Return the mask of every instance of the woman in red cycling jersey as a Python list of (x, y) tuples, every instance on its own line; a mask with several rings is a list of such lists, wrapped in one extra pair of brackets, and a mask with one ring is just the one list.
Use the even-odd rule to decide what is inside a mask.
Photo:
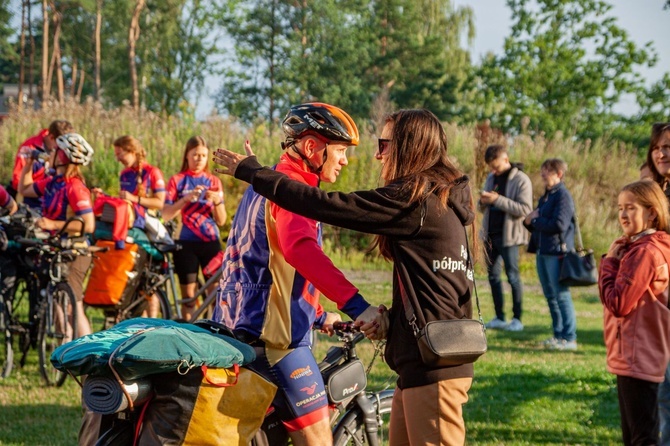
[(165, 202), (165, 187), (164, 176), (160, 169), (147, 163), (145, 150), (137, 138), (126, 135), (116, 139), (113, 143), (116, 158), (125, 168), (120, 175), (120, 190), (119, 197), (133, 203), (136, 212), (135, 227), (144, 229), (146, 210), (162, 210)]
[[(209, 172), (208, 163), (210, 152), (202, 136), (193, 136), (186, 144), (180, 172), (169, 179), (166, 202), (162, 215), (167, 221), (181, 214), (178, 236), (182, 249), (173, 253), (175, 269), (179, 278), (182, 299), (195, 297), (198, 268), (204, 268), (221, 250), (219, 227), (225, 223), (226, 217), (223, 188), (220, 179)], [(190, 320), (196, 301), (181, 305), (183, 319)]]
[[(130, 135), (125, 135), (116, 139), (113, 143), (116, 158), (124, 167), (120, 174), (120, 190), (119, 197), (132, 203), (135, 211), (134, 227), (144, 231), (147, 211), (159, 211), (163, 209), (165, 198), (165, 183), (162, 171), (146, 162), (146, 152), (140, 141)], [(157, 317), (159, 303), (154, 295), (149, 301), (149, 307), (147, 313), (148, 317)]]
[[(94, 151), (82, 136), (74, 132), (57, 137), (57, 148), (51, 156), (51, 164), (55, 169), (55, 175), (34, 182), (32, 172), (33, 158), (28, 159), (21, 173), (20, 192), (24, 197), (43, 197), (42, 216), (35, 224), (42, 229), (55, 233), (63, 228), (67, 219), (74, 215), (81, 217), (84, 223), (83, 231), (79, 224), (69, 224), (65, 231), (70, 234), (80, 233), (91, 234), (95, 228), (95, 221), (92, 209), (90, 190), (86, 187), (80, 168), (89, 164)], [(83, 307), (83, 281), (92, 259), (87, 256), (77, 256), (69, 266), (68, 284), (72, 287), (77, 300), (78, 322), (78, 332), (81, 337), (92, 332)]]

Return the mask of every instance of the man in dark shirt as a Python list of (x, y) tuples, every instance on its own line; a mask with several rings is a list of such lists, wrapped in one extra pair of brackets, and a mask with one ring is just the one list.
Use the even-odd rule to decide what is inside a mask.
[[(523, 219), (532, 209), (532, 185), (528, 176), (510, 163), (507, 151), (500, 145), (492, 145), (485, 151), (485, 160), (491, 171), (486, 180), (479, 202), (479, 209), (484, 213), (481, 236), (484, 242), (487, 256), (487, 270), (493, 298), (496, 316), (486, 324), (487, 328), (521, 331), (524, 327), (521, 322), (522, 304), (522, 285), (519, 272), (519, 246), (526, 244), (528, 240), (528, 234), (523, 225)], [(512, 289), (513, 311), (513, 319), (508, 324), (505, 319), (502, 281), (500, 276), (503, 262), (508, 281)]]

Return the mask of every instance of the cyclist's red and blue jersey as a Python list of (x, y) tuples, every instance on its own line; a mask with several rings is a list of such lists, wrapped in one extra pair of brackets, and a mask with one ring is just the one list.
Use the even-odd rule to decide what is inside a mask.
[(5, 188), (1, 185), (0, 186), (0, 208), (7, 208), (11, 200), (11, 196), (10, 195)]
[[(156, 167), (152, 166), (147, 163), (142, 163), (139, 169), (130, 167), (123, 170), (120, 175), (120, 189), (131, 193), (135, 195), (139, 195), (139, 190), (138, 177), (141, 171), (141, 186), (144, 192), (144, 197), (151, 197), (160, 192), (165, 192), (165, 182), (162, 172)], [(145, 227), (145, 220), (146, 208), (136, 203), (133, 203), (136, 215), (134, 227), (142, 229)]]
[(33, 183), (33, 189), (37, 195), (43, 197), (42, 216), (57, 221), (64, 221), (76, 214), (79, 216), (92, 212), (91, 194), (89, 190), (81, 179), (77, 177), (73, 177), (65, 178), (64, 175), (56, 175)]
[(188, 203), (181, 209), (181, 222), (177, 233), (180, 241), (201, 241), (205, 242), (218, 241), (219, 237), (219, 229), (212, 215), (214, 204), (205, 199), (206, 191), (214, 191), (219, 193), (219, 200), (223, 200), (223, 188), (219, 178), (207, 172), (196, 173), (191, 171), (178, 173), (170, 178), (167, 188), (166, 199), (166, 204), (173, 204), (190, 193), (198, 186), (204, 186), (205, 189), (197, 201)]
[[(287, 349), (311, 345), (309, 331), (322, 310), (319, 304), (319, 290), (329, 299), (337, 303), (338, 308), (354, 320), (368, 305), (358, 291), (333, 264), (321, 248), (321, 227), (318, 222), (289, 212), (273, 204), (257, 194), (249, 187), (243, 195), (233, 220), (225, 253), (220, 290), (214, 315), (215, 320), (222, 321), (230, 327), (277, 349)], [(313, 186), (318, 185), (318, 175), (303, 171), (302, 162), (284, 154), (275, 168), (294, 179)]]
[[(29, 138), (22, 143), (19, 148), (15, 158), (15, 162), (12, 174), (11, 186), (14, 190), (18, 190), (21, 177), (21, 172), (27, 161), (31, 157), (34, 150), (46, 152), (44, 141), (44, 137), (48, 135), (48, 129), (43, 129), (37, 134)], [(32, 172), (33, 182), (39, 181), (47, 176), (44, 162), (38, 159), (33, 162)], [(43, 201), (39, 198), (29, 197), (23, 197), (23, 202), (31, 208), (41, 209)]]

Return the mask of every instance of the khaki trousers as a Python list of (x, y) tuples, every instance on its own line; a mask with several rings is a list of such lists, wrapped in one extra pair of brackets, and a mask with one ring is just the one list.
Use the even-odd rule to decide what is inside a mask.
[(389, 433), (389, 446), (457, 445), (462, 446), (465, 442), (465, 426), (463, 418), (462, 406), (468, 401), (468, 392), (472, 383), (472, 378), (460, 378), (441, 381), (425, 386), (410, 388), (402, 390), (396, 389), (393, 397)]

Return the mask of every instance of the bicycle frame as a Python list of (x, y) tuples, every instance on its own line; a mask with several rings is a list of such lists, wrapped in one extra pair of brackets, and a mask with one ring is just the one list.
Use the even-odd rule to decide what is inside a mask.
[(182, 303), (189, 303), (197, 300), (197, 297), (204, 296), (202, 303), (194, 311), (191, 316), (192, 320), (197, 320), (209, 307), (216, 299), (218, 293), (218, 289), (214, 289), (213, 291), (208, 293), (209, 287), (216, 283), (221, 279), (222, 274), (221, 271), (211, 277), (195, 292), (194, 298), (180, 299), (174, 304), (180, 307)]
[[(332, 394), (333, 390), (328, 388), (329, 403), (331, 414), (330, 423), (336, 438), (338, 430), (346, 430), (349, 421), (361, 414), (364, 425), (366, 443), (373, 446), (379, 446), (379, 430), (382, 406), (381, 401), (390, 401), (395, 390), (384, 389), (374, 392), (366, 392), (367, 382), (364, 387), (350, 397), (342, 399), (336, 398), (341, 402), (335, 402)], [(355, 345), (366, 338), (362, 333), (352, 333), (353, 327), (351, 323), (341, 323), (340, 330), (336, 329), (339, 338), (343, 345), (331, 347), (328, 351), (325, 358), (319, 363), (319, 370), (324, 378), (325, 383), (329, 382), (328, 378), (333, 376), (338, 371), (344, 369), (354, 362), (359, 361)], [(288, 436), (282, 424), (271, 409), (253, 443), (257, 446), (267, 444), (273, 446), (286, 444)], [(355, 378), (349, 383), (353, 386), (357, 382)]]

